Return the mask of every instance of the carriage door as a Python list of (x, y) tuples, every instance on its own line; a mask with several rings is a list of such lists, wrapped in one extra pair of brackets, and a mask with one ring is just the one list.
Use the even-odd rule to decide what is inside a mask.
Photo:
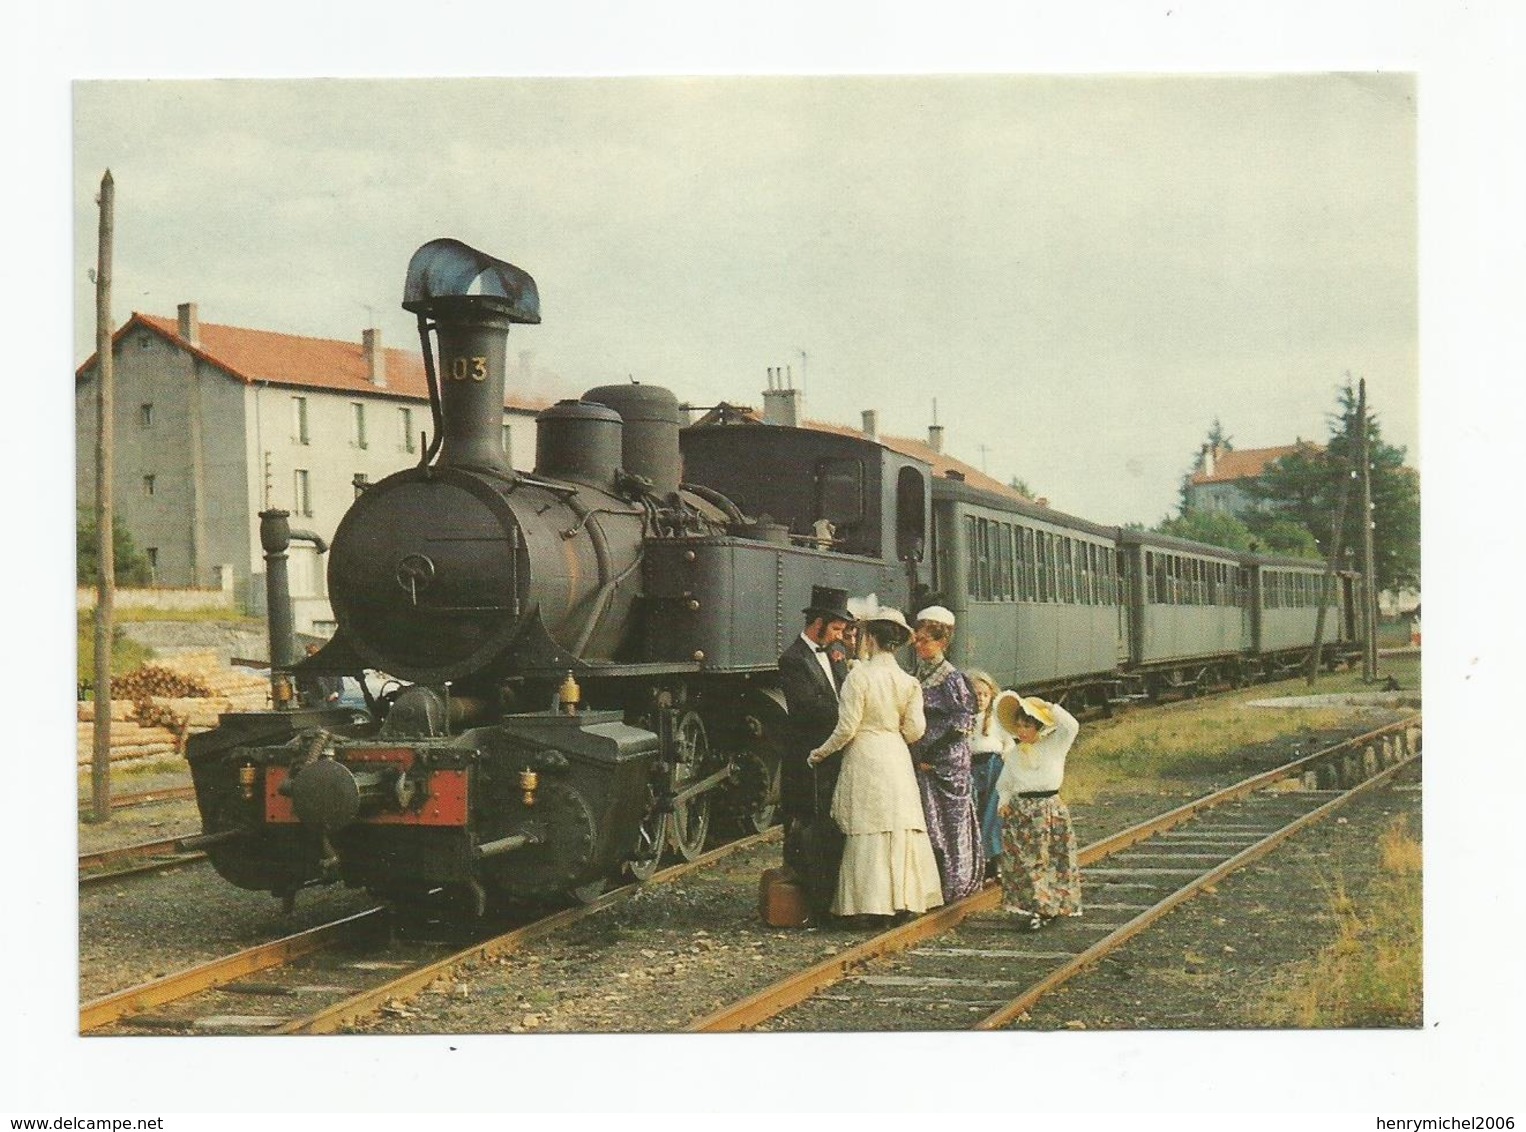
[(1238, 570), (1238, 601), (1241, 612), (1241, 648), (1259, 651), (1259, 642), (1256, 638), (1253, 611), (1254, 604), (1251, 576), (1251, 568), (1241, 566)]
[(897, 476), (895, 526), (895, 558), (904, 564), (907, 590), (908, 595), (915, 593), (921, 580), (920, 567), (926, 553), (928, 536), (927, 509), (928, 484), (925, 478), (916, 468), (902, 467)]
[(1131, 557), (1124, 549), (1110, 548), (1113, 558), (1112, 599), (1115, 605), (1117, 624), (1116, 638), (1117, 644), (1117, 662), (1120, 667), (1126, 665), (1132, 657), (1130, 615), (1134, 589), (1132, 580)]

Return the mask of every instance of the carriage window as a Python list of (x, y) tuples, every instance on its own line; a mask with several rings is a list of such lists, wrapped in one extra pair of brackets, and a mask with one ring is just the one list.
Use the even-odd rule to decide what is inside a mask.
[(840, 458), (828, 458), (818, 462), (816, 469), (817, 507), (817, 519), (824, 518), (830, 520), (841, 531), (845, 528), (862, 522), (864, 517), (864, 476), (862, 463), (856, 459)]
[(1046, 602), (1050, 600), (1051, 588), (1051, 581), (1049, 567), (1049, 534), (1039, 530), (1036, 534), (1036, 541), (1037, 601)]
[(977, 520), (976, 535), (976, 555), (978, 575), (977, 596), (982, 600), (989, 600), (990, 594), (989, 524), (988, 520)]
[(966, 515), (964, 519), (964, 530), (966, 554), (966, 595), (972, 599), (978, 598), (978, 556), (977, 543), (978, 521), (974, 516)]
[(1004, 601), (1011, 601), (1015, 599), (1015, 584), (1013, 542), (1013, 527), (1009, 524), (1004, 523), (999, 525), (999, 586), (998, 599)]

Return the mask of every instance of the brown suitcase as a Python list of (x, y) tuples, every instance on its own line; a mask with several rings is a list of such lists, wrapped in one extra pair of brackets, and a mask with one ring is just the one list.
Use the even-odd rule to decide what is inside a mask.
[(807, 922), (809, 914), (804, 892), (791, 871), (785, 868), (771, 868), (764, 871), (760, 881), (759, 900), (760, 916), (767, 925), (774, 927), (799, 927)]

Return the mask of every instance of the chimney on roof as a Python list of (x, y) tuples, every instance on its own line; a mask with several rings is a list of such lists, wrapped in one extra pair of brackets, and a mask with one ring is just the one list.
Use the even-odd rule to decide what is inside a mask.
[(368, 379), (372, 385), (379, 387), (387, 387), (386, 359), (385, 350), (382, 343), (382, 333), (380, 329), (365, 329), (362, 336), (363, 347), (367, 368)]
[(943, 451), (943, 426), (936, 424), (931, 424), (928, 430), (928, 446), (935, 452), (941, 454)]
[(764, 422), (769, 424), (797, 427), (799, 422), (799, 391), (792, 387), (792, 375), (787, 373), (786, 367), (768, 367), (768, 386), (764, 393)]
[(1202, 471), (1205, 477), (1210, 478), (1215, 475), (1215, 462), (1217, 454), (1217, 446), (1206, 443), (1202, 447), (1201, 456)]
[(178, 305), (178, 332), (180, 337), (194, 345), (199, 345), (199, 323), (197, 305), (192, 302), (187, 302)]
[(877, 412), (874, 410), (864, 410), (862, 413), (862, 431), (868, 438), (877, 440)]

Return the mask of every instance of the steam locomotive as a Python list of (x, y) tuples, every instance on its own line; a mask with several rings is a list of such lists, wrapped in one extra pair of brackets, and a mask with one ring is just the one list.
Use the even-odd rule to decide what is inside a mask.
[[(775, 658), (798, 631), (813, 585), (827, 585), (903, 607), (934, 590), (962, 616), (959, 642), (1006, 684), (1082, 699), (1142, 687), (1148, 692), (1215, 674), (1242, 677), (1306, 653), (1315, 631), (1317, 563), (1263, 558), (1110, 529), (934, 476), (928, 462), (858, 435), (756, 423), (680, 428), (680, 407), (670, 390), (639, 384), (602, 386), (539, 415), (536, 468), (527, 473), (506, 466), (499, 437), (509, 328), (540, 322), (538, 290), (528, 273), (451, 239), (422, 245), (407, 268), (403, 307), (417, 316), (435, 428), (419, 463), (365, 488), (338, 525), (329, 557), (329, 590), (339, 629), (316, 655), (297, 662), (283, 564), (291, 532), (284, 511), (262, 513), (271, 627), (273, 711), (225, 714), (216, 729), (191, 738), (188, 755), (204, 830), (198, 842), (228, 882), (292, 900), (303, 887), (337, 881), (403, 904), (444, 892), (480, 914), (490, 899), (592, 898), (620, 876), (648, 877), (666, 851), (691, 860), (703, 851), (715, 820), (761, 831), (774, 822), (785, 715)], [(357, 675), (370, 668), (397, 679), (363, 709), (298, 704), (290, 678), (313, 672)], [(1332, 663), (1356, 643), (1354, 578), (1341, 576), (1325, 656)]]

